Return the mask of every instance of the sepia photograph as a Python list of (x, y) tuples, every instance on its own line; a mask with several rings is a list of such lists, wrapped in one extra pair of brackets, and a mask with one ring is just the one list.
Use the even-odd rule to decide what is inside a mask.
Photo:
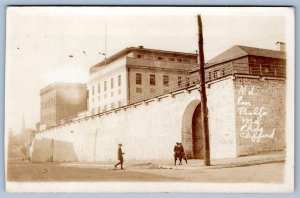
[(294, 7), (145, 7), (49, 6), (9, 6), (6, 11), (5, 86), (5, 166), (6, 192), (173, 192), (286, 193), (294, 191), (294, 120), (295, 42)]

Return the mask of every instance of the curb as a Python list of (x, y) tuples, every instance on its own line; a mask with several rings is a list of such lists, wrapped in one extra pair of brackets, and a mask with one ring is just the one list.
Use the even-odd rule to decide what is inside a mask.
[(281, 159), (276, 159), (258, 160), (250, 161), (246, 163), (244, 162), (228, 164), (219, 164), (208, 166), (202, 166), (204, 165), (189, 167), (191, 166), (173, 166), (159, 165), (158, 168), (161, 169), (166, 169), (185, 170), (189, 170), (208, 169), (216, 169), (229, 168), (240, 167), (256, 165), (267, 164), (272, 163), (285, 162), (285, 161), (284, 157), (283, 159), (279, 158)]

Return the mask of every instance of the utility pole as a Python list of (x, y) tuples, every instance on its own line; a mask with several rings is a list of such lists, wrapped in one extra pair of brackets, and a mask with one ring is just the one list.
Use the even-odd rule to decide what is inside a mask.
[(198, 28), (198, 39), (199, 55), (199, 59), (200, 65), (199, 63), (200, 86), (201, 106), (201, 116), (203, 129), (204, 139), (204, 165), (206, 166), (210, 166), (210, 153), (209, 134), (208, 124), (207, 107), (206, 87), (205, 80), (204, 57), (203, 42), (202, 24), (201, 17), (202, 16), (198, 15), (197, 14)]

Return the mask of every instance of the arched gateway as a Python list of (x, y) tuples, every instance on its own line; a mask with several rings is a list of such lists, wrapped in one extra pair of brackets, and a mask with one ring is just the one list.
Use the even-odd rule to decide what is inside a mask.
[(185, 149), (186, 156), (191, 159), (203, 159), (203, 132), (201, 122), (201, 105), (200, 100), (193, 100), (193, 101), (189, 103), (184, 112), (182, 122), (182, 143)]

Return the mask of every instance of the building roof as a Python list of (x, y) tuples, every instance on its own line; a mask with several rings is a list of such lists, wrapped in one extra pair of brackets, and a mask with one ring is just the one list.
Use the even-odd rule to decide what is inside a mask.
[(175, 55), (180, 56), (197, 56), (197, 54), (195, 53), (189, 53), (181, 52), (169, 51), (154, 49), (145, 48), (142, 46), (138, 46), (140, 47), (129, 47), (122, 50), (116, 53), (109, 57), (105, 60), (102, 61), (91, 67), (91, 68), (96, 67), (100, 67), (110, 63), (128, 54), (133, 51), (139, 51), (153, 53), (162, 53)]
[(77, 87), (81, 87), (85, 86), (86, 88), (86, 83), (77, 83), (61, 82), (57, 82), (50, 84), (40, 90), (40, 95), (42, 95), (50, 91), (55, 89), (55, 88), (67, 86), (74, 87), (74, 86)]
[(280, 59), (286, 59), (285, 52), (272, 50), (259, 48), (249, 47), (248, 46), (234, 45), (234, 46), (215, 57), (208, 61), (208, 62), (205, 67), (209, 67), (213, 65), (225, 62), (242, 57), (251, 55), (252, 56), (257, 56), (273, 58)]

